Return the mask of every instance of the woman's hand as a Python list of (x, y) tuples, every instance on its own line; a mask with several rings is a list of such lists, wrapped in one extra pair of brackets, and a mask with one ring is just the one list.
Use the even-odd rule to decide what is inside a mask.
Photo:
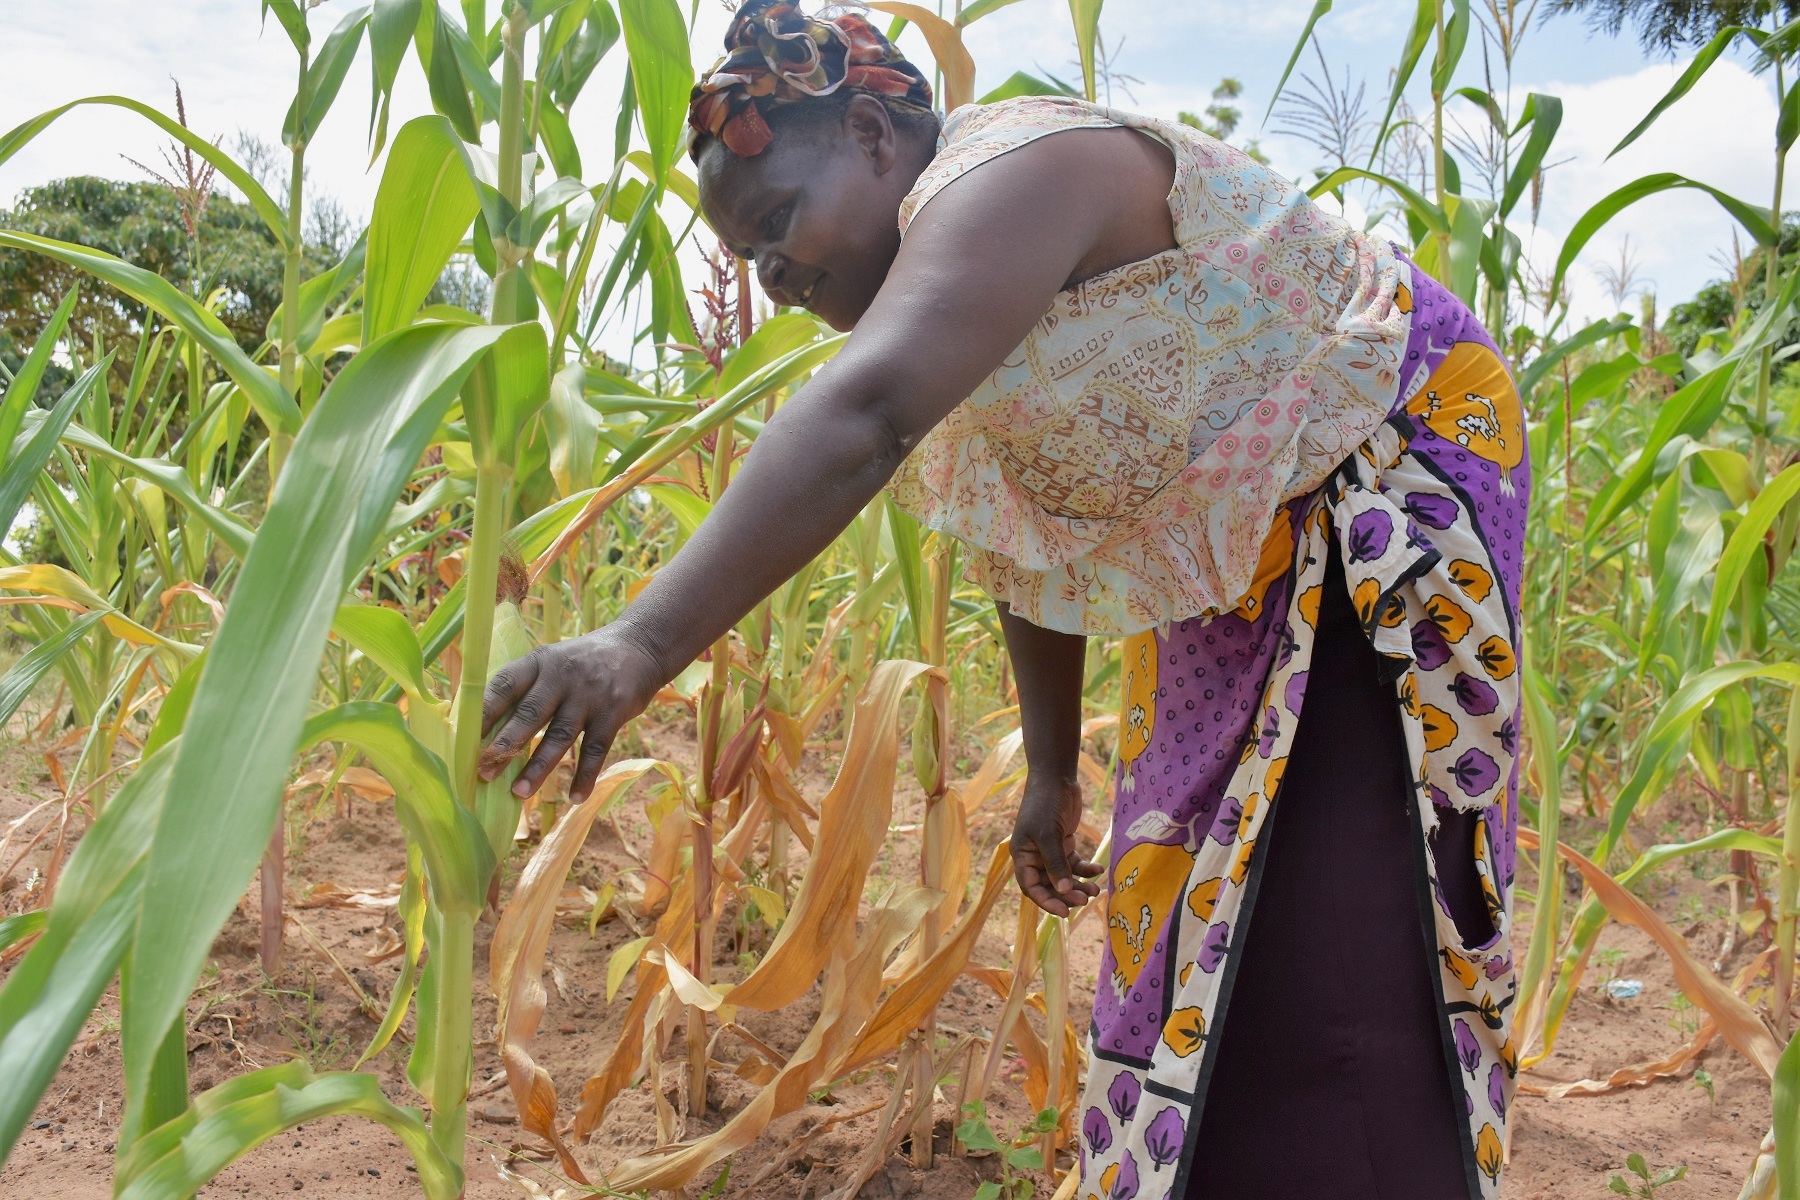
[(1015, 823), (1011, 846), (1016, 881), (1024, 894), (1045, 911), (1063, 918), (1098, 894), (1098, 885), (1092, 879), (1102, 873), (1102, 866), (1079, 857), (1077, 838), (1083, 804), (1079, 782), (1040, 784), (1030, 775)]
[(541, 727), (543, 739), (510, 790), (521, 799), (534, 794), (579, 736), (581, 747), (569, 793), (575, 802), (587, 798), (619, 728), (643, 711), (666, 680), (656, 657), (635, 641), (627, 625), (618, 622), (577, 638), (539, 647), (495, 673), (486, 688), (483, 712), (483, 736), (510, 710), (511, 717), (481, 755), (480, 775), (490, 781), (507, 761), (522, 750)]

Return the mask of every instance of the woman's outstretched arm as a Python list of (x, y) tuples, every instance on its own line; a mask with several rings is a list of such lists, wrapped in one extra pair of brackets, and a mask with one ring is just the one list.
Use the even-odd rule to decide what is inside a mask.
[(911, 448), (1023, 340), (1105, 230), (1121, 199), (1080, 136), (1048, 137), (950, 183), (916, 218), (881, 291), (845, 347), (769, 421), (730, 486), (694, 535), (615, 623), (582, 637), (541, 648), (497, 673), (487, 689), (483, 732), (511, 711), (484, 757), (489, 777), (542, 727), (546, 734), (513, 788), (521, 796), (532, 794), (579, 737), (582, 743), (570, 794), (587, 795), (619, 726), (642, 711), (656, 691), (766, 596), (830, 544), (886, 482)]

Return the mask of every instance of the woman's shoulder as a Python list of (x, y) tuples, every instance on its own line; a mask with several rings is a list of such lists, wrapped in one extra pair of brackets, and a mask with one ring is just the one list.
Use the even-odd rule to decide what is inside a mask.
[(904, 232), (921, 207), (943, 188), (973, 168), (1032, 143), (1045, 135), (1069, 129), (1114, 127), (1120, 123), (1099, 108), (1072, 97), (1031, 95), (1012, 97), (990, 103), (973, 103), (960, 106), (945, 118), (934, 158), (922, 173), (900, 208), (900, 229)]

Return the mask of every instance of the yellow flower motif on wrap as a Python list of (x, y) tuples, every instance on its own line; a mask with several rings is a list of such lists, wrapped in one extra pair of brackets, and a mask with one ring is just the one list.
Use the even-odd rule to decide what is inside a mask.
[(1399, 626), (1405, 621), (1406, 615), (1405, 605), (1398, 592), (1389, 595), (1388, 599), (1384, 606), (1380, 622), (1381, 626), (1385, 628), (1395, 628)]
[(1114, 1182), (1120, 1170), (1120, 1163), (1115, 1163), (1105, 1169), (1102, 1173), (1100, 1183), (1102, 1196), (1111, 1197)]
[(1202, 1010), (1196, 1006), (1174, 1010), (1163, 1028), (1162, 1039), (1179, 1058), (1189, 1057), (1202, 1047), (1206, 1032), (1206, 1022)]
[(1257, 793), (1251, 793), (1243, 802), (1237, 826), (1237, 836), (1240, 841), (1253, 839), (1253, 833), (1259, 822), (1259, 814), (1264, 802), (1261, 795)]
[(1501, 635), (1493, 635), (1483, 641), (1478, 648), (1476, 657), (1490, 677), (1497, 680), (1509, 678), (1516, 669), (1516, 657), (1510, 643)]
[(1442, 438), (1463, 447), (1508, 471), (1521, 463), (1524, 451), (1523, 409), (1508, 368), (1493, 351), (1477, 343), (1460, 342), (1453, 346), (1420, 392), (1408, 405), (1408, 410)]
[(1494, 583), (1491, 573), (1478, 564), (1466, 559), (1455, 559), (1449, 565), (1448, 570), (1449, 578), (1477, 603), (1484, 601), (1490, 593)]
[(1446, 968), (1464, 989), (1473, 989), (1479, 980), (1475, 965), (1462, 955), (1447, 947), (1440, 947), (1439, 954), (1443, 960)]
[(1399, 698), (1404, 711), (1407, 715), (1416, 716), (1418, 711), (1418, 689), (1415, 675), (1410, 671), (1402, 677), (1399, 688)]
[(1194, 968), (1194, 963), (1187, 963), (1182, 967), (1178, 977), (1180, 985), (1185, 986)]
[(1232, 869), (1229, 878), (1234, 885), (1243, 886), (1254, 853), (1255, 839), (1239, 841)]
[(1293, 564), (1295, 545), (1291, 520), (1285, 510), (1277, 512), (1271, 530), (1264, 542), (1259, 562), (1249, 589), (1233, 611), (1247, 621), (1254, 621), (1262, 615), (1267, 592), (1276, 581), (1286, 576)]
[(1510, 1076), (1516, 1076), (1518, 1065), (1516, 1050), (1510, 1036), (1502, 1045), (1499, 1052), (1500, 1060), (1505, 1066)]
[(1187, 905), (1197, 918), (1204, 922), (1211, 922), (1223, 881), (1219, 876), (1199, 882), (1188, 894)]
[(1352, 598), (1359, 620), (1364, 627), (1369, 626), (1373, 619), (1376, 605), (1380, 599), (1381, 589), (1379, 581), (1372, 577), (1363, 581), (1355, 587)]
[(1504, 1155), (1501, 1141), (1492, 1124), (1484, 1124), (1478, 1135), (1476, 1150), (1476, 1165), (1491, 1180), (1497, 1180), (1502, 1168)]
[(1424, 733), (1426, 750), (1436, 751), (1450, 745), (1458, 735), (1458, 726), (1448, 712), (1432, 704), (1422, 704), (1419, 717)]
[(1402, 283), (1396, 289), (1395, 303), (1400, 312), (1411, 314), (1414, 310), (1413, 296), (1410, 289)]
[(1115, 883), (1107, 902), (1108, 934), (1114, 959), (1113, 983), (1122, 991), (1133, 986), (1182, 892), (1193, 865), (1193, 856), (1182, 847), (1144, 842), (1125, 853), (1115, 871)]
[(1297, 610), (1302, 621), (1310, 628), (1317, 628), (1322, 597), (1322, 585), (1315, 585), (1304, 590), (1298, 599)]
[(1123, 643), (1121, 659), (1125, 673), (1121, 704), (1119, 752), (1123, 762), (1131, 763), (1147, 748), (1154, 730), (1157, 698), (1158, 660), (1155, 631), (1151, 629), (1131, 636)]
[(1272, 760), (1266, 769), (1264, 780), (1264, 788), (1270, 797), (1276, 796), (1285, 773), (1287, 758), (1283, 756)]
[(1453, 601), (1442, 595), (1432, 595), (1425, 600), (1425, 609), (1427, 616), (1438, 629), (1446, 642), (1454, 644), (1466, 637), (1473, 622), (1467, 611)]

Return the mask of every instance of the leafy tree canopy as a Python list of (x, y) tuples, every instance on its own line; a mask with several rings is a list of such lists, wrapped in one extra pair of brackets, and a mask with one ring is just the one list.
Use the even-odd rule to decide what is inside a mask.
[(1725, 26), (1738, 25), (1768, 28), (1771, 19), (1782, 23), (1800, 14), (1800, 0), (1550, 0), (1549, 15), (1576, 14), (1584, 16), (1591, 28), (1616, 36), (1629, 21), (1645, 51), (1672, 55), (1679, 47), (1703, 45)]

